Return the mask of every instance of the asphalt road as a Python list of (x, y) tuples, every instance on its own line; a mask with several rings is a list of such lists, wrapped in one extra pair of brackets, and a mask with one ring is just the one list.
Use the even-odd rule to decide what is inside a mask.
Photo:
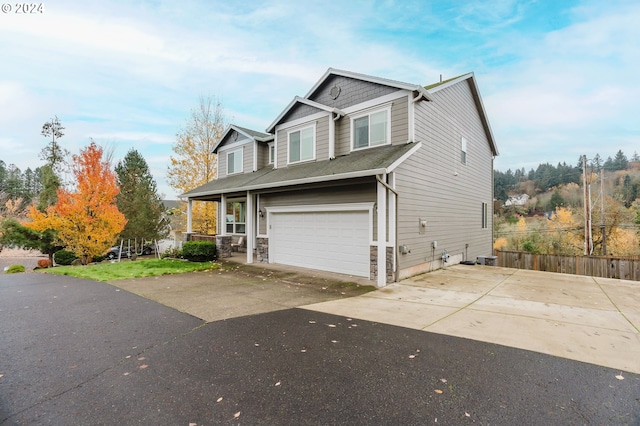
[(369, 425), (458, 424), (527, 425), (640, 424), (640, 376), (518, 349), (293, 308), (208, 323), (107, 284), (53, 275), (18, 274), (0, 276), (0, 424), (88, 425), (111, 424), (196, 425), (221, 424), (340, 424)]

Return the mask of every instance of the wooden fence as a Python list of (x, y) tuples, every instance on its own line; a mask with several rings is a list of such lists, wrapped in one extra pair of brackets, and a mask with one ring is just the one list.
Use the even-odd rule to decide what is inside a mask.
[(554, 272), (579, 275), (640, 281), (640, 257), (636, 256), (630, 257), (589, 256), (575, 255), (562, 255), (536, 254), (524, 252), (496, 251), (498, 266), (520, 269)]

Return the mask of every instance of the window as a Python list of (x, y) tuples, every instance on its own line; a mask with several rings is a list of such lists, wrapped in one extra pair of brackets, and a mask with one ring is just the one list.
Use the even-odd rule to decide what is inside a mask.
[(482, 205), (482, 212), (481, 210), (482, 220), (481, 218), (482, 229), (484, 229), (488, 228), (488, 203), (483, 202)]
[(231, 234), (245, 234), (245, 230), (246, 206), (246, 201), (234, 201), (232, 202), (227, 202), (226, 209), (226, 233)]
[(315, 143), (314, 139), (315, 127), (314, 126), (288, 133), (289, 143), (289, 163), (311, 160), (315, 158)]
[(239, 149), (228, 153), (227, 156), (227, 174), (241, 173), (243, 170), (243, 150)]
[(268, 158), (268, 164), (274, 164), (275, 160), (275, 147), (274, 143), (269, 143), (268, 146), (268, 153), (269, 151)]
[(466, 164), (467, 150), (467, 142), (465, 138), (461, 138), (461, 162), (462, 164)]
[(352, 137), (353, 142), (352, 144), (353, 150), (387, 144), (390, 142), (390, 134), (389, 119), (390, 107), (384, 110), (353, 118), (352, 123), (353, 132)]

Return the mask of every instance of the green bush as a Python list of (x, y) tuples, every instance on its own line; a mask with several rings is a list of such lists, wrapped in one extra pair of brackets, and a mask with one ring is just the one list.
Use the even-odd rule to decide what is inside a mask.
[(100, 255), (98, 256), (94, 256), (92, 260), (92, 262), (97, 263), (99, 263), (105, 260), (107, 258), (104, 256)]
[(214, 242), (206, 241), (188, 241), (183, 244), (182, 250), (182, 254), (184, 258), (190, 261), (197, 262), (213, 261), (217, 259), (216, 245)]
[(25, 272), (25, 268), (23, 265), (16, 264), (9, 266), (7, 270), (4, 272), (9, 274), (12, 273), (18, 273)]
[(178, 259), (182, 258), (182, 252), (180, 249), (176, 248), (170, 248), (161, 253), (160, 257), (163, 259), (170, 258)]
[(62, 266), (70, 265), (77, 257), (74, 253), (66, 250), (59, 250), (61, 251), (57, 251), (54, 255), (54, 260), (57, 265), (64, 265)]

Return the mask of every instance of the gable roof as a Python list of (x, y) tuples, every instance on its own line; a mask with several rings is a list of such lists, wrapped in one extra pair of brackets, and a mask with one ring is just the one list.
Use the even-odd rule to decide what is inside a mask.
[(266, 167), (254, 172), (225, 177), (224, 179), (214, 180), (181, 195), (180, 197), (188, 197), (192, 199), (204, 198), (225, 193), (274, 188), (296, 185), (340, 180), (389, 173), (421, 147), (421, 143), (409, 143), (400, 145), (389, 145), (358, 151), (330, 160), (326, 160), (307, 163), (275, 169)]
[(424, 87), (428, 92), (433, 94), (466, 80), (469, 82), (469, 83), (476, 107), (478, 109), (481, 121), (489, 142), (492, 153), (495, 156), (499, 155), (496, 143), (488, 119), (480, 94), (475, 77), (474, 73), (472, 72)]
[(329, 68), (304, 97), (296, 96), (290, 103), (272, 123), (266, 130), (269, 133), (273, 132), (276, 126), (289, 112), (296, 105), (300, 103), (315, 107), (324, 111), (337, 113), (340, 116), (344, 116), (345, 113), (335, 108), (324, 105), (309, 99), (324, 82), (332, 76), (341, 76), (383, 85), (403, 90), (416, 91), (429, 101), (430, 99), (428, 91), (420, 85), (412, 84), (353, 72), (331, 68)]
[(215, 153), (227, 136), (233, 131), (235, 131), (243, 135), (247, 138), (255, 141), (262, 142), (268, 142), (274, 140), (274, 135), (266, 133), (256, 131), (242, 127), (232, 124), (230, 124), (225, 130), (221, 137), (216, 143), (212, 151)]
[(305, 98), (310, 98), (321, 85), (329, 78), (333, 75), (346, 77), (374, 83), (405, 90), (413, 91), (417, 91), (423, 95), (427, 100), (431, 100), (428, 92), (423, 86), (389, 79), (362, 74), (344, 70), (329, 68), (325, 73), (309, 91), (305, 96)]
[(271, 124), (266, 130), (266, 131), (270, 133), (274, 131), (276, 127), (285, 116), (298, 104), (303, 104), (314, 107), (323, 111), (336, 114), (339, 116), (343, 116), (347, 114), (337, 108), (331, 107), (308, 99), (295, 96), (293, 100), (289, 104), (278, 116)]

